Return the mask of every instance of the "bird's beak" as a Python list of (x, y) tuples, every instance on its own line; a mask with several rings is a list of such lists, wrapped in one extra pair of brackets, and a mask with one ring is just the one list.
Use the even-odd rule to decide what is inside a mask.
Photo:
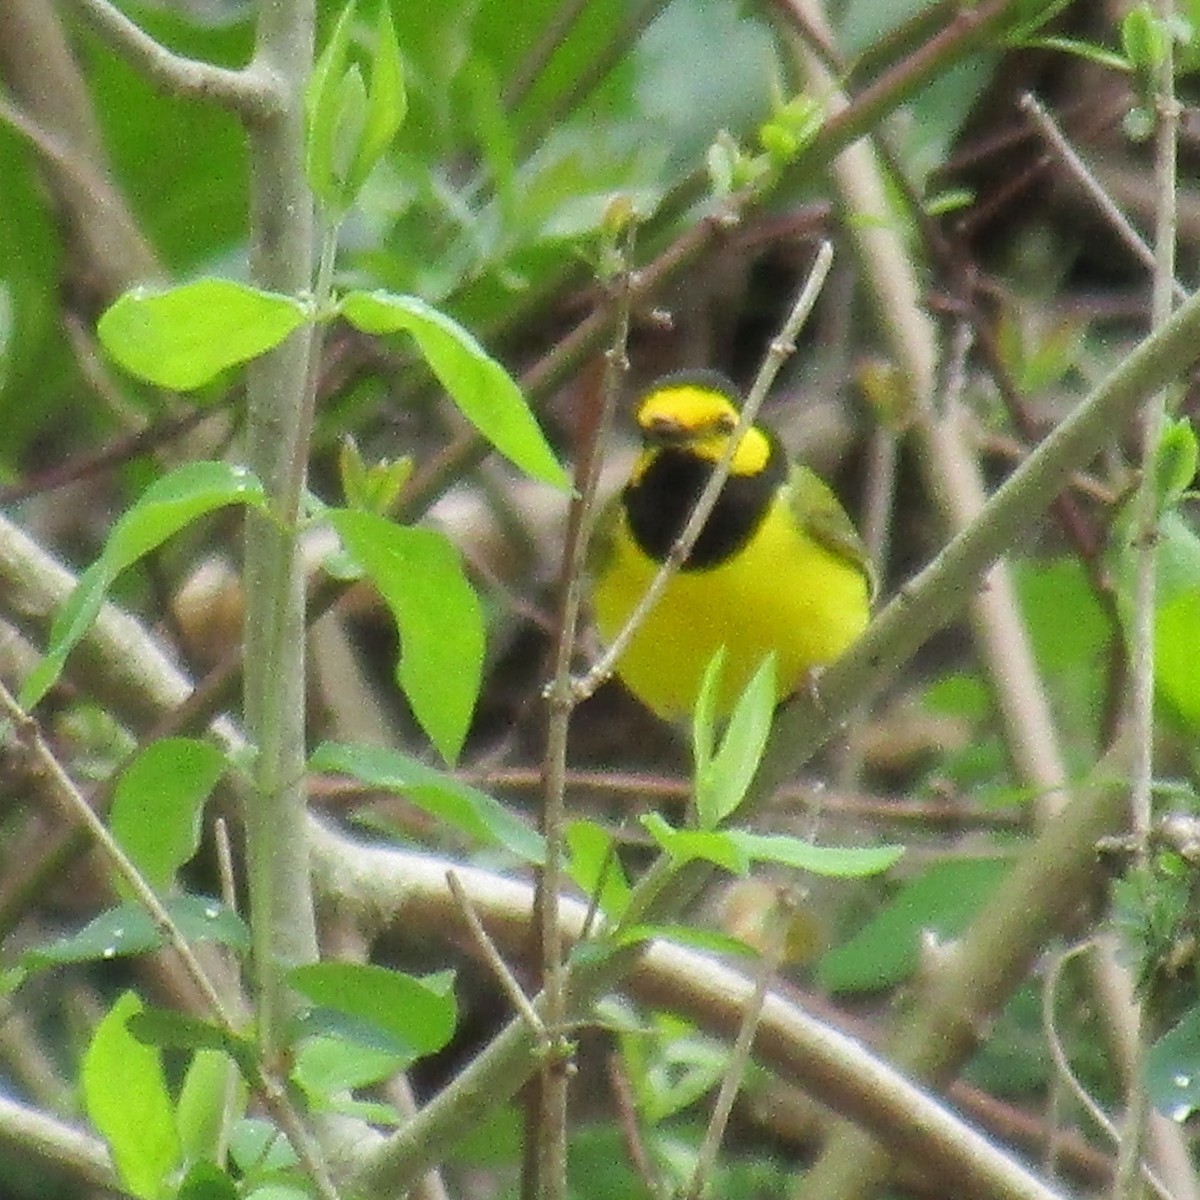
[(694, 435), (694, 431), (680, 421), (664, 416), (656, 416), (643, 426), (643, 434), (645, 441), (666, 446), (677, 445), (688, 440)]

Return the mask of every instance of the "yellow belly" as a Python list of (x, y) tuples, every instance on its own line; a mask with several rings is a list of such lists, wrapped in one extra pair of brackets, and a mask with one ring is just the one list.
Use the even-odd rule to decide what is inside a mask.
[[(750, 543), (729, 562), (709, 570), (676, 574), (618, 663), (616, 671), (627, 687), (658, 715), (674, 720), (691, 712), (706, 664), (721, 646), (727, 651), (718, 709), (726, 715), (768, 652), (775, 651), (779, 699), (784, 699), (802, 687), (810, 670), (835, 660), (864, 629), (869, 617), (869, 584), (859, 568), (806, 535), (793, 518), (786, 499), (777, 499)], [(594, 586), (594, 614), (601, 637), (611, 642), (650, 583), (659, 566), (638, 549), (624, 526), (623, 522)]]

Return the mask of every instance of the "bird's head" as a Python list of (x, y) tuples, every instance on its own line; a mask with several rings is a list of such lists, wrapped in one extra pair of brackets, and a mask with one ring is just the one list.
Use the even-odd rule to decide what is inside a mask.
[[(733, 384), (717, 374), (704, 372), (672, 375), (660, 380), (643, 398), (636, 412), (636, 419), (645, 448), (644, 457), (651, 457), (659, 452), (675, 450), (715, 464), (724, 453), (739, 421), (739, 399)], [(763, 470), (770, 454), (770, 441), (764, 432), (752, 426), (743, 435), (732, 460), (731, 475), (753, 475)]]

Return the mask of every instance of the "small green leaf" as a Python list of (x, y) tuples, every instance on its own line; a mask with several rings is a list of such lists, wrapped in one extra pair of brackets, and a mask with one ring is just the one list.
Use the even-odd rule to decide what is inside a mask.
[(338, 1037), (319, 1036), (306, 1039), (297, 1047), (291, 1078), (304, 1090), (311, 1100), (328, 1101), (338, 1093), (375, 1084), (391, 1077), (408, 1065), (407, 1057)]
[(1159, 512), (1171, 507), (1181, 499), (1195, 479), (1200, 452), (1195, 429), (1187, 418), (1168, 421), (1163, 429), (1155, 455), (1155, 492)]
[[(273, 1124), (262, 1118), (244, 1117), (234, 1125), (230, 1138), (229, 1150), (231, 1160), (243, 1174), (253, 1179), (261, 1179), (264, 1174), (279, 1172), (296, 1165), (297, 1159), (294, 1151), (288, 1141)], [(306, 1192), (302, 1200), (312, 1200)]]
[(1125, 72), (1130, 72), (1133, 68), (1129, 60), (1120, 54), (1094, 43), (1067, 37), (1049, 36), (1038, 38), (1030, 38), (1019, 43), (1009, 42), (1013, 47), (1018, 45), (1023, 49), (1041, 49), (1067, 53), (1108, 69)]
[(1200, 730), (1200, 673), (1196, 668), (1197, 648), (1200, 644), (1200, 587), (1181, 592), (1158, 609), (1155, 620), (1155, 685), (1159, 696), (1169, 703), (1176, 716), (1194, 731)]
[(820, 961), (818, 977), (823, 987), (848, 992), (880, 989), (904, 981), (916, 968), (921, 940), (932, 935), (945, 940), (958, 936), (1012, 866), (1011, 860), (998, 857), (949, 860), (936, 864), (920, 875), (904, 883), (880, 912), (852, 938), (826, 953)]
[(1127, 12), (1121, 22), (1121, 42), (1125, 56), (1135, 69), (1147, 75), (1154, 71), (1162, 62), (1168, 50), (1169, 40), (1168, 31), (1151, 6), (1143, 1)]
[(295, 298), (261, 290), (231, 280), (203, 279), (164, 291), (136, 288), (120, 296), (101, 317), (96, 331), (107, 353), (130, 374), (159, 386), (184, 391), (200, 388), (222, 372), (273, 349), (311, 318), (307, 307)]
[(339, 452), (339, 476), (346, 507), (387, 516), (395, 505), (412, 471), (413, 463), (411, 458), (406, 456), (393, 460), (383, 460), (369, 466), (365, 463), (352, 435), (345, 434)]
[(721, 646), (706, 665), (692, 715), (692, 733), (693, 777), (698, 780), (707, 773), (716, 749), (716, 715), (721, 682), (727, 655), (726, 648)]
[(349, 58), (350, 37), (355, 15), (355, 0), (349, 0), (337, 21), (328, 43), (316, 63), (306, 91), (305, 99), (308, 122), (306, 143), (305, 168), (310, 187), (321, 203), (338, 216), (347, 205), (335, 164), (339, 151), (337, 137), (341, 116), (342, 84)]
[(600, 911), (611, 921), (618, 920), (627, 907), (630, 894), (630, 888), (617, 853), (615, 840), (608, 831), (591, 821), (578, 820), (568, 823), (566, 835), (568, 854), (567, 871), (570, 877), (589, 899), (594, 899)]
[(475, 840), (504, 847), (526, 862), (541, 864), (544, 860), (544, 842), (540, 835), (489, 795), (398, 751), (364, 745), (324, 743), (312, 754), (309, 765), (311, 771), (347, 774), (369, 786), (402, 795), (428, 813), (453, 825)]
[(200, 1163), (205, 1160), (215, 1162), (223, 1144), (225, 1128), (245, 1110), (246, 1089), (235, 1062), (224, 1050), (202, 1049), (194, 1053), (185, 1073), (176, 1108), (176, 1121), (185, 1162)]
[(759, 835), (741, 829), (728, 831), (731, 838), (754, 862), (770, 862), (828, 877), (857, 878), (880, 873), (891, 868), (905, 852), (903, 846), (851, 847), (824, 846), (786, 835)]
[(406, 332), (415, 339), (422, 354), (439, 381), (465, 415), (494, 447), (529, 475), (564, 491), (570, 489), (569, 477), (555, 457), (516, 383), (461, 325), (418, 298), (381, 291), (351, 291), (341, 303), (342, 316), (364, 332), (374, 334)]
[(366, 110), (348, 182), (353, 195), (357, 194), (373, 168), (391, 144), (403, 122), (408, 107), (403, 76), (403, 66), (391, 11), (391, 0), (380, 0), (380, 4)]
[(775, 662), (773, 653), (766, 657), (738, 699), (717, 752), (702, 771), (697, 772), (695, 786), (697, 816), (700, 829), (714, 829), (742, 803), (758, 768), (769, 735), (776, 702)]
[(220, 1027), (202, 1019), (172, 1010), (157, 1008), (147, 1008), (131, 1016), (128, 1022), (129, 1032), (141, 1043), (148, 1046), (196, 1051), (214, 1051), (228, 1055), (239, 1063), (252, 1064), (256, 1053), (254, 1043), (248, 1039), (231, 1037)]
[(81, 1063), (81, 1081), (85, 1107), (90, 1120), (107, 1142), (124, 1188), (143, 1200), (155, 1200), (164, 1194), (168, 1177), (180, 1164), (181, 1151), (172, 1108), (159, 1053), (135, 1039), (126, 1027), (130, 1018), (141, 1010), (141, 1003), (135, 993), (125, 992), (98, 1025)]
[(728, 831), (676, 830), (657, 814), (651, 813), (641, 817), (642, 823), (656, 843), (679, 865), (698, 859), (709, 861), (735, 874), (744, 875), (749, 871), (750, 860)]
[(444, 536), (432, 530), (401, 526), (374, 514), (343, 509), (329, 509), (327, 515), (349, 553), (357, 559), (380, 592), (396, 622), (402, 644), (395, 676), (424, 731), (447, 762), (455, 762), (465, 738), (482, 679), (484, 632), (480, 603), (463, 570), (458, 552)]
[(104, 601), (108, 590), (118, 574), (195, 519), (217, 508), (236, 503), (265, 507), (265, 495), (257, 478), (245, 468), (221, 462), (199, 462), (182, 465), (156, 481), (116, 523), (100, 557), (82, 576), (53, 621), (46, 656), (25, 680), (19, 699), (26, 710), (36, 705), (59, 678), (69, 652), (86, 633)]
[[(148, 952), (163, 946), (165, 938), (146, 911), (139, 905), (128, 902), (100, 914), (75, 934), (26, 951), (22, 957), (22, 965), (30, 970), (67, 963), (114, 959)], [(214, 941), (244, 952), (249, 946), (248, 932), (240, 918), (218, 901), (203, 896), (183, 895), (171, 899), (166, 905), (167, 911), (188, 941)]]
[(446, 973), (420, 978), (371, 964), (328, 962), (295, 967), (288, 975), (290, 985), (313, 1003), (378, 1029), (394, 1042), (398, 1050), (415, 1058), (435, 1052), (445, 1046), (454, 1032), (457, 1016), (455, 998)]
[(655, 939), (665, 939), (677, 944), (710, 953), (738, 957), (756, 957), (757, 951), (739, 939), (712, 929), (678, 924), (643, 924), (621, 929), (616, 941), (619, 946), (635, 945)]
[(342, 208), (348, 208), (353, 202), (357, 189), (352, 188), (349, 179), (353, 163), (354, 148), (360, 143), (366, 118), (367, 92), (358, 64), (350, 64), (339, 81), (338, 93), (337, 122), (333, 140), (334, 156), (332, 167), (334, 176), (340, 183), (339, 190)]
[[(121, 774), (115, 789), (109, 822), (112, 833), (153, 889), (164, 892), (172, 888), (177, 870), (193, 856), (200, 844), (202, 807), (226, 768), (226, 759), (216, 747), (199, 739), (169, 738), (147, 745)], [(122, 895), (131, 895), (127, 884), (118, 877), (115, 884)]]
[(1152, 1044), (1147, 1054), (1145, 1069), (1145, 1087), (1155, 1109), (1180, 1125), (1200, 1108), (1200, 1007), (1193, 1007), (1171, 1029)]
[(175, 1200), (240, 1200), (240, 1193), (233, 1179), (212, 1162), (194, 1162), (179, 1187)]

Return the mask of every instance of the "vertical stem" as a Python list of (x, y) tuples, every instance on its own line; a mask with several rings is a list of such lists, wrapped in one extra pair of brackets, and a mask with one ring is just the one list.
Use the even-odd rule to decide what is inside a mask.
[[(1155, 461), (1166, 412), (1166, 391), (1160, 390), (1147, 402), (1142, 418), (1142, 475), (1135, 499), (1134, 548), (1136, 567), (1132, 624), (1130, 634), (1130, 718), (1134, 743), (1130, 795), (1132, 824), (1137, 844), (1139, 866), (1147, 865), (1152, 818), (1156, 589), (1158, 526)], [(1176, 165), (1179, 115), (1174, 92), (1173, 36), (1174, 0), (1156, 0), (1156, 16), (1165, 32), (1163, 57), (1156, 70), (1153, 97), (1157, 110), (1154, 177), (1156, 198), (1152, 322), (1155, 329), (1166, 323), (1172, 312), (1176, 246)], [(1128, 1090), (1128, 1100), (1112, 1193), (1116, 1200), (1136, 1196), (1140, 1187), (1139, 1170), (1149, 1106), (1141, 1069), (1154, 1017), (1142, 999), (1137, 1004), (1137, 1043)]]
[[(248, 377), (248, 459), (270, 497), (270, 514), (249, 513), (246, 528), (245, 712), (249, 733), (257, 749), (252, 793), (246, 813), (248, 875), (259, 1010), (258, 1029), (261, 1047), (269, 1064), (279, 1055), (282, 1023), (288, 1010), (284, 970), (317, 955), (305, 822), (304, 764), (305, 633), (303, 580), (298, 553), (298, 514), (308, 449), (311, 328), (294, 333), (280, 348), (252, 363)], [(310, 286), (314, 247), (312, 200), (305, 181), (303, 91), (313, 60), (314, 0), (263, 0), (257, 33), (256, 62), (274, 76), (282, 96), (278, 114), (251, 125), (250, 269), (253, 283), (264, 288), (295, 295)]]
[(582, 601), (586, 551), (593, 521), (600, 471), (602, 441), (627, 364), (625, 357), (630, 315), (629, 261), (633, 241), (632, 225), (623, 240), (623, 261), (617, 279), (617, 318), (612, 343), (606, 354), (599, 409), (581, 433), (576, 495), (572, 502), (563, 565), (558, 630), (552, 679), (548, 692), (549, 713), (544, 773), (544, 801), (542, 822), (547, 854), (538, 882), (539, 937), (545, 1001), (544, 1018), (551, 1044), (537, 1087), (537, 1119), (532, 1173), (527, 1173), (525, 1195), (543, 1200), (565, 1200), (567, 1193), (567, 1106), (568, 1064), (561, 1050), (568, 1013), (567, 974), (558, 904), (561, 889), (566, 822), (565, 799), (569, 723), (576, 701), (571, 671)]

